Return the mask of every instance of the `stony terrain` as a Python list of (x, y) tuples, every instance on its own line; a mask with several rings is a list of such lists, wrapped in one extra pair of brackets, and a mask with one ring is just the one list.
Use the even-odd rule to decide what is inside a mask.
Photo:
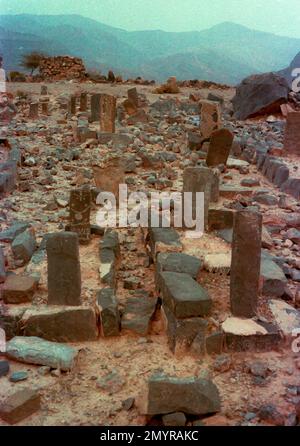
[[(235, 89), (181, 87), (178, 94), (157, 95), (154, 86), (66, 81), (46, 84), (12, 83), (7, 86), (19, 111), (8, 128), (9, 149), (1, 144), (0, 163), (17, 159), (17, 174), (14, 184), (1, 185), (0, 230), (0, 279), (2, 291), (0, 322), (7, 333), (7, 355), (0, 358), (0, 425), (18, 423), (22, 425), (143, 425), (147, 424), (184, 425), (297, 425), (300, 421), (300, 360), (294, 330), (300, 327), (300, 168), (298, 152), (284, 150), (285, 117), (278, 113), (241, 121), (233, 119), (231, 100), (235, 94)], [(183, 229), (170, 229), (162, 233), (140, 228), (120, 228), (106, 233), (96, 222), (96, 195), (101, 190), (112, 190), (123, 176), (130, 191), (161, 192), (191, 191), (201, 185), (202, 174), (208, 174), (209, 192), (206, 234), (196, 239), (187, 238)], [(76, 348), (64, 353), (75, 357), (71, 365), (60, 366), (43, 359), (35, 363), (21, 344), (22, 337), (34, 336)], [(13, 404), (23, 406), (24, 415), (7, 415), (4, 400), (24, 388), (30, 393), (16, 396)], [(83, 213), (79, 250), (81, 285), (78, 281), (78, 246), (70, 231), (76, 231), (76, 212)], [(234, 214), (262, 215), (262, 222), (241, 225)], [(245, 258), (231, 264), (231, 244), (242, 247)], [(188, 304), (175, 306), (177, 289), (189, 295)], [(113, 95), (117, 99), (98, 107), (97, 94)], [(75, 190), (88, 191), (86, 197), (71, 194)], [(87, 215), (81, 210), (84, 199), (89, 204)], [(230, 276), (236, 278), (236, 291), (230, 281)], [(164, 405), (157, 395), (165, 391)], [(241, 267), (248, 277), (239, 277)], [(217, 179), (213, 194), (212, 177)], [(106, 110), (116, 114), (116, 122)], [(214, 143), (218, 149), (217, 155), (212, 151)], [(194, 407), (189, 396), (195, 395)], [(192, 299), (201, 294), (195, 305)], [(258, 261), (258, 269), (250, 268)], [(242, 291), (242, 299), (235, 298)]]

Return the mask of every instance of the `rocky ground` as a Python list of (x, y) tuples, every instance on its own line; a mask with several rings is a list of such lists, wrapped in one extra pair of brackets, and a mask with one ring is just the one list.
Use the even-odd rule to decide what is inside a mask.
[[(126, 165), (125, 172), (126, 182), (130, 191), (182, 191), (184, 169), (205, 162), (206, 154), (187, 133), (197, 131), (199, 123), (198, 101), (213, 94), (222, 100), (222, 124), (233, 132), (235, 137), (228, 166), (220, 166), (220, 198), (211, 206), (215, 209), (238, 210), (253, 206), (262, 213), (264, 228), (262, 242), (263, 256), (261, 273), (262, 283), (257, 320), (278, 324), (285, 337), (281, 343), (264, 351), (225, 351), (203, 356), (194, 351), (172, 353), (169, 347), (163, 314), (156, 310), (155, 270), (146, 248), (144, 230), (131, 228), (118, 229), (121, 251), (117, 274), (117, 293), (120, 309), (126, 319), (127, 300), (142, 290), (148, 293), (152, 305), (145, 333), (132, 324), (124, 324), (118, 337), (100, 337), (95, 341), (73, 344), (80, 352), (76, 365), (69, 373), (9, 360), (10, 372), (0, 378), (0, 400), (23, 388), (38, 389), (41, 396), (41, 409), (19, 423), (23, 425), (140, 425), (161, 423), (160, 417), (147, 417), (141, 408), (149, 379), (156, 371), (181, 378), (202, 376), (211, 379), (220, 391), (221, 406), (216, 415), (189, 418), (188, 423), (211, 425), (297, 425), (300, 415), (300, 356), (292, 348), (292, 331), (289, 313), (298, 318), (296, 311), (300, 306), (300, 203), (295, 194), (280, 190), (274, 183), (272, 174), (257, 163), (261, 148), (265, 148), (287, 166), (293, 178), (300, 178), (299, 156), (283, 154), (283, 136), (285, 119), (281, 115), (267, 116), (246, 121), (235, 121), (231, 116), (231, 101), (235, 89), (214, 89), (182, 88), (179, 94), (161, 96), (154, 93), (154, 86), (137, 86), (142, 108), (146, 116), (129, 116), (122, 106), (132, 85), (59, 82), (47, 84), (48, 115), (32, 119), (28, 117), (29, 103), (40, 100), (41, 84), (17, 83), (8, 85), (19, 111), (9, 127), (9, 139), (15, 139), (21, 151), (17, 188), (1, 198), (0, 218), (0, 241), (6, 261), (6, 271), (34, 276), (39, 283), (31, 302), (22, 307), (40, 306), (47, 303), (47, 259), (41, 243), (45, 234), (63, 230), (69, 221), (69, 195), (72, 188), (88, 184), (95, 189), (95, 166), (104, 167), (113, 155), (120, 154)], [(230, 315), (229, 278), (232, 229), (209, 230), (201, 239), (187, 239), (183, 230), (177, 230), (184, 252), (201, 260), (202, 268), (197, 280), (209, 292), (213, 303), (212, 312), (208, 319), (209, 326), (218, 329)], [(97, 122), (89, 123), (89, 136), (83, 143), (75, 139), (74, 133), (79, 121), (86, 123), (84, 113), (71, 116), (66, 113), (69, 97), (83, 92), (112, 94), (117, 97), (118, 109), (116, 132), (120, 137), (105, 143), (95, 137), (99, 127)], [(79, 245), (82, 277), (82, 302), (85, 307), (96, 307), (96, 293), (104, 287), (99, 274), (99, 243), (103, 236), (93, 233), (89, 245)], [(37, 243), (28, 259), (15, 258), (11, 242), (1, 235), (17, 221), (29, 223)], [(213, 260), (211, 268), (206, 257), (223, 253), (222, 262)], [(91, 223), (96, 224), (97, 204), (92, 204)], [(1, 147), (1, 162), (7, 158), (7, 148)], [(286, 312), (279, 312), (281, 303), (288, 305)], [(14, 378), (15, 372), (24, 372), (20, 380)]]

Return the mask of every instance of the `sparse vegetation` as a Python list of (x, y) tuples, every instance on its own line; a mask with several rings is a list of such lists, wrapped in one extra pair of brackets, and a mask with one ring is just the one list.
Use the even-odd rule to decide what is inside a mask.
[(28, 54), (23, 55), (22, 60), (20, 64), (22, 67), (28, 70), (31, 70), (31, 75), (33, 75), (34, 71), (38, 69), (40, 67), (42, 59), (46, 56), (43, 53), (33, 52)]
[(26, 80), (26, 76), (22, 73), (18, 71), (11, 71), (9, 75), (11, 82), (25, 82)]

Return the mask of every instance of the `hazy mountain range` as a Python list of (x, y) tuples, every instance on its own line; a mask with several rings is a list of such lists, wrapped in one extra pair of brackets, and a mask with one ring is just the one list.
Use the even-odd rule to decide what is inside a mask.
[(32, 15), (1, 15), (0, 20), (0, 52), (4, 58), (6, 71), (21, 70), (19, 65), (22, 55), (33, 51), (40, 51), (52, 55), (71, 55), (81, 57), (84, 61), (87, 68), (99, 70), (105, 73), (110, 69), (126, 77), (133, 76), (140, 76), (161, 81), (173, 75), (180, 79), (204, 79), (224, 83), (235, 84), (248, 75), (261, 72), (280, 70), (290, 65), (291, 60), (300, 52), (300, 39), (284, 37), (257, 31), (232, 23), (226, 22), (200, 32), (166, 32), (158, 30), (130, 32), (105, 25), (94, 20), (75, 15), (42, 16)]

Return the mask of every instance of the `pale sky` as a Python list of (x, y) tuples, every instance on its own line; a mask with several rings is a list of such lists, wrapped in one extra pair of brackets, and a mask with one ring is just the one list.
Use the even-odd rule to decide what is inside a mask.
[(201, 30), (225, 21), (230, 21), (244, 25), (254, 29), (271, 32), (277, 34), (300, 38), (300, 0), (0, 0), (0, 14), (18, 14), (22, 13), (39, 14), (78, 14), (95, 19), (103, 23), (128, 30), (159, 29), (167, 31), (182, 31)]

